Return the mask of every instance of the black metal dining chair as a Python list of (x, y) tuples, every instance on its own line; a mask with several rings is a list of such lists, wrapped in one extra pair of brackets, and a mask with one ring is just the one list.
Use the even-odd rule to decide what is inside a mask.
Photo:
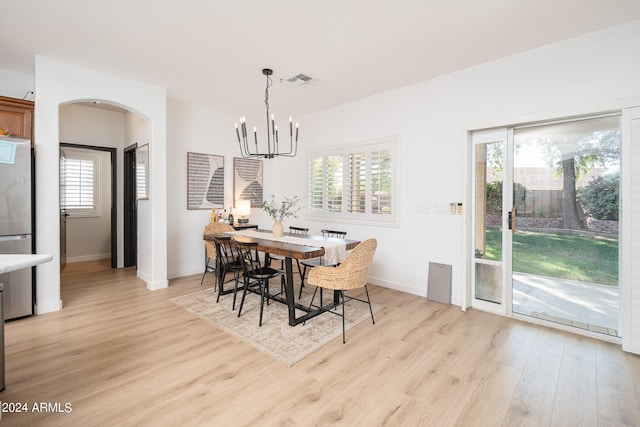
[(247, 242), (239, 241), (234, 239), (233, 241), (238, 250), (243, 270), (242, 276), (244, 284), (242, 297), (238, 313), (238, 317), (241, 315), (247, 293), (250, 292), (260, 295), (261, 300), (260, 305), (259, 326), (262, 326), (263, 313), (265, 300), (267, 303), (270, 297), (269, 290), (269, 280), (281, 277), (281, 287), (284, 287), (285, 272), (266, 265), (266, 259), (262, 261), (257, 250), (258, 242)]
[(233, 243), (230, 235), (214, 235), (214, 243), (216, 248), (217, 262), (217, 273), (218, 295), (216, 301), (218, 303), (223, 292), (223, 285), (224, 285), (227, 273), (232, 272), (234, 276), (233, 278), (234, 282), (233, 297), (232, 310), (235, 310), (236, 300), (240, 274), (243, 270), (241, 259), (236, 247)]

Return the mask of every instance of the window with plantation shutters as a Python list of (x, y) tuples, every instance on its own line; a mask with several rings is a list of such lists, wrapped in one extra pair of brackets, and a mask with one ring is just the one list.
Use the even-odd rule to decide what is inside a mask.
[(92, 216), (99, 215), (98, 196), (99, 157), (94, 155), (83, 153), (79, 151), (66, 150), (66, 156), (64, 160), (64, 165), (61, 169), (61, 181), (63, 188), (61, 192), (63, 205), (69, 215), (74, 216)]
[(399, 218), (398, 212), (399, 200), (397, 164), (398, 160), (398, 138), (390, 138), (373, 141), (360, 145), (352, 145), (348, 147), (334, 148), (314, 153), (309, 157), (309, 195), (308, 212), (310, 219), (331, 220), (367, 224), (397, 226)]
[(323, 168), (323, 157), (317, 157), (311, 159), (309, 163), (309, 200), (308, 209), (312, 212), (321, 212), (323, 208), (323, 182), (324, 184), (323, 175), (324, 175)]

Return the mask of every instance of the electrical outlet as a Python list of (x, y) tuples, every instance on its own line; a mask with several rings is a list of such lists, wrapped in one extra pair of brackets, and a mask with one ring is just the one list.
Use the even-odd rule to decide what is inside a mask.
[(457, 202), (456, 205), (456, 211), (458, 215), (462, 215), (462, 202)]

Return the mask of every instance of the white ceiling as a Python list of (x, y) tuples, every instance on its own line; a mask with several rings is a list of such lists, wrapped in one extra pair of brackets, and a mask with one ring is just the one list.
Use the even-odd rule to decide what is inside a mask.
[[(233, 114), (262, 117), (265, 80), (260, 70), (266, 67), (274, 69), (274, 83), (270, 91), (272, 112), (297, 115), (325, 108), (580, 35), (640, 18), (639, 0), (230, 0), (56, 0), (0, 0), (0, 68), (34, 74), (34, 55), (41, 54), (82, 66), (166, 87), (170, 98)], [(311, 84), (288, 83), (286, 79), (300, 73), (313, 77)]]

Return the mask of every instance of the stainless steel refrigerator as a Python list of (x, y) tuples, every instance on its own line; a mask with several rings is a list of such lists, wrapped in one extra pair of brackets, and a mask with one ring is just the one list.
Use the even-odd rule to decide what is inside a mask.
[[(33, 228), (33, 155), (30, 141), (16, 138), (0, 137), (0, 254), (32, 254), (34, 249), (32, 232)], [(33, 314), (33, 294), (34, 284), (32, 268), (26, 268), (9, 273), (0, 274), (0, 283), (4, 284), (3, 304), (4, 308), (4, 319), (8, 320), (31, 315)]]

